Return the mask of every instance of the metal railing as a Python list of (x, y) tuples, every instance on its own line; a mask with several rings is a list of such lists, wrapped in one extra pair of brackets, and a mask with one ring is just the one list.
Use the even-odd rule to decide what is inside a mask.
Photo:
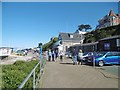
[[(43, 69), (44, 69), (46, 63), (46, 59), (43, 59), (39, 61), (39, 62), (30, 73), (24, 80), (18, 88), (18, 90), (21, 90), (26, 83), (30, 78), (33, 74), (33, 90), (36, 88), (36, 84), (39, 83), (36, 81), (39, 81), (43, 73)], [(40, 65), (40, 72), (38, 76), (38, 78), (37, 80), (35, 76), (35, 72), (36, 68)]]

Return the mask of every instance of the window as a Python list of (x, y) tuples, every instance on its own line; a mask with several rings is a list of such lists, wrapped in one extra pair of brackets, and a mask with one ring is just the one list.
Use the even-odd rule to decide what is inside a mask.
[(69, 34), (67, 35), (71, 38), (73, 38), (73, 34)]
[(106, 50), (110, 50), (110, 44), (108, 43), (104, 43), (104, 49)]
[(116, 43), (117, 47), (120, 47), (120, 39), (116, 39)]
[(113, 20), (115, 19), (114, 15), (113, 18), (112, 16)]
[(70, 38), (73, 38), (73, 36), (74, 35), (70, 34)]
[(62, 38), (60, 34), (58, 38), (60, 40), (62, 40)]
[(107, 57), (114, 56), (113, 53), (109, 53), (108, 52)]

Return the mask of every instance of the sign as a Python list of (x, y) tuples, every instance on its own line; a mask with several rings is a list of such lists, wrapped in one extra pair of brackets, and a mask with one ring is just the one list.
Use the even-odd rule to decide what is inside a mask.
[(106, 50), (110, 50), (110, 43), (104, 43), (104, 49)]

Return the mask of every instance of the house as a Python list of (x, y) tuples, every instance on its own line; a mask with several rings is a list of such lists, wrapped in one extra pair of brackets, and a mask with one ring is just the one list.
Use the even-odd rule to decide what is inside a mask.
[(74, 33), (60, 33), (58, 37), (58, 41), (56, 46), (58, 46), (59, 47), (61, 42), (63, 49), (64, 52), (67, 52), (69, 47), (77, 44), (82, 44), (85, 37), (84, 34)]
[(110, 13), (109, 11), (108, 15), (104, 16), (102, 19), (98, 20), (99, 25), (95, 28), (98, 29), (99, 29), (111, 26), (119, 25), (120, 23), (120, 14), (115, 14), (112, 9), (111, 11), (110, 9)]
[(80, 49), (82, 49), (83, 52), (92, 52), (97, 51), (95, 52), (100, 51), (120, 51), (120, 35), (116, 35), (116, 36), (107, 37), (102, 39), (97, 42), (89, 43), (79, 44), (68, 47), (70, 48), (67, 50), (71, 52), (74, 47), (77, 51)]
[(75, 48), (77, 52), (81, 49), (83, 52), (91, 52), (98, 51), (98, 42), (94, 42), (90, 43), (87, 43), (74, 45), (69, 47), (68, 51), (69, 50), (71, 53), (74, 47)]
[(10, 55), (11, 55), (12, 51), (13, 53), (13, 48), (7, 47), (0, 47), (0, 58), (6, 57)]
[(113, 36), (109, 37), (99, 40), (99, 41), (98, 45), (99, 43), (98, 47), (99, 45), (99, 50), (102, 51), (120, 51), (120, 35), (115, 35), (117, 36)]

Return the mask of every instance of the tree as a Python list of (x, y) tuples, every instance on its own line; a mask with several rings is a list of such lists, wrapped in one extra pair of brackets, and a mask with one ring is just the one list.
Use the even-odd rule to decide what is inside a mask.
[(86, 31), (85, 32), (89, 29), (92, 29), (90, 25), (89, 24), (83, 25), (85, 24), (82, 24), (78, 26), (78, 30), (82, 31)]
[(44, 51), (45, 51), (52, 48), (55, 42), (56, 43), (58, 41), (58, 37), (56, 37), (52, 38), (49, 42), (46, 43), (42, 46), (43, 50)]

